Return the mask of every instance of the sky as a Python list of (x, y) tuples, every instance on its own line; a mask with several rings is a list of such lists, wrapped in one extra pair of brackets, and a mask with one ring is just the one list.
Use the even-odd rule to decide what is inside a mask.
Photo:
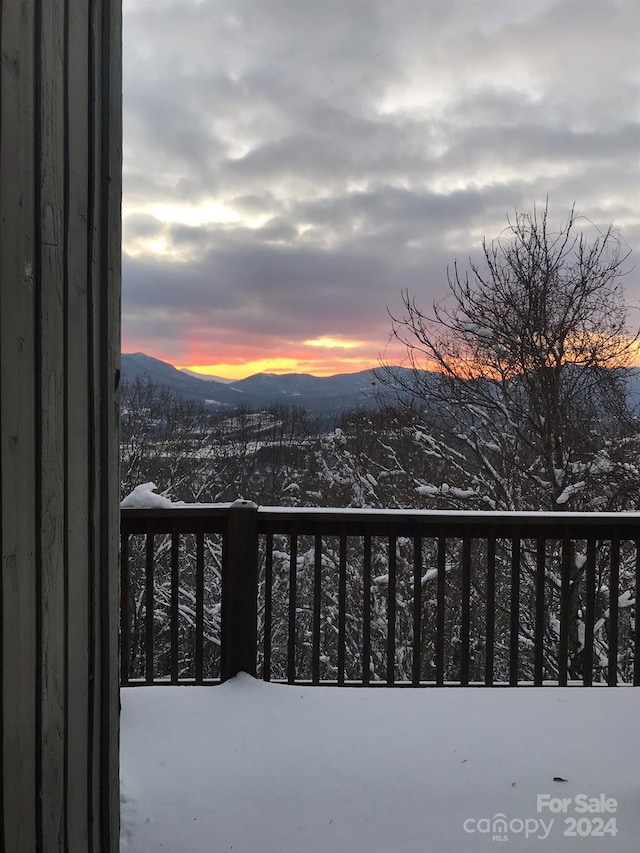
[[(574, 202), (587, 231), (614, 223), (626, 248), (640, 249), (640, 3), (633, 0), (309, 0), (124, 0), (123, 352), (141, 351), (173, 364), (233, 379), (259, 372), (349, 373), (377, 365), (382, 358), (398, 364), (404, 353), (390, 341), (391, 315), (402, 316), (401, 291), (406, 290), (426, 309), (447, 295), (447, 266), (478, 258), (482, 239), (498, 237), (515, 211), (526, 212), (549, 199), (550, 222), (561, 224)], [(632, 270), (625, 280), (626, 300), (635, 310), (640, 304), (640, 273)]]

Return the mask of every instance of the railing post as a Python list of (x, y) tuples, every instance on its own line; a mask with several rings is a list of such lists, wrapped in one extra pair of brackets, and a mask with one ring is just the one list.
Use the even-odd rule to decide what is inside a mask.
[(221, 681), (225, 681), (244, 671), (255, 677), (257, 666), (257, 603), (258, 581), (257, 505), (251, 501), (237, 500), (229, 507), (226, 539), (223, 561), (221, 626)]

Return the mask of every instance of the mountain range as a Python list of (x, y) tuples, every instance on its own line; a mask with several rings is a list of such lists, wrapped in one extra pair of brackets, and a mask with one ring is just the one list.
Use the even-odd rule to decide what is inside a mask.
[[(379, 403), (380, 397), (390, 393), (378, 380), (373, 370), (322, 377), (305, 374), (281, 374), (259, 373), (237, 381), (222, 381), (180, 370), (168, 363), (143, 353), (121, 355), (122, 376), (126, 380), (142, 379), (151, 381), (185, 397), (201, 401), (210, 408), (246, 406), (252, 409), (259, 409), (274, 403), (298, 406), (313, 414), (330, 417), (342, 411), (363, 407), (375, 408)], [(627, 371), (629, 402), (636, 411), (640, 411), (640, 368)], [(410, 372), (408, 368), (394, 367), (394, 371), (399, 375)]]
[(312, 413), (327, 414), (363, 406), (376, 407), (378, 397), (379, 383), (373, 370), (323, 377), (296, 373), (280, 375), (265, 373), (259, 373), (237, 381), (220, 381), (178, 369), (172, 365), (143, 353), (131, 353), (121, 355), (121, 367), (123, 379), (131, 381), (137, 379), (148, 380), (189, 398), (200, 400), (210, 407), (246, 405), (252, 408), (259, 408), (277, 402), (300, 406)]

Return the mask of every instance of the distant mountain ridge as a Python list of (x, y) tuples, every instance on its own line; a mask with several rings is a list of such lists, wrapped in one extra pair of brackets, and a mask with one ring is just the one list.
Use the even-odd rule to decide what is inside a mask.
[(201, 379), (207, 381), (213, 381), (218, 382), (222, 384), (231, 384), (234, 380), (229, 379), (214, 375), (199, 373), (197, 371), (193, 371), (187, 368), (179, 368), (180, 372), (184, 373), (190, 376)]
[[(277, 402), (300, 407), (315, 415), (332, 416), (342, 411), (364, 407), (376, 408), (380, 397), (392, 394), (377, 379), (373, 370), (368, 370), (319, 378), (309, 374), (281, 374), (259, 373), (238, 381), (226, 382), (200, 378), (188, 372), (179, 370), (170, 364), (141, 352), (121, 355), (121, 369), (124, 380), (146, 379), (188, 398), (199, 400), (210, 408), (247, 406), (256, 410)], [(629, 369), (627, 376), (629, 403), (640, 412), (640, 368)], [(393, 371), (400, 376), (412, 373), (408, 368), (394, 367)], [(430, 375), (425, 370), (424, 377), (428, 379)]]
[(122, 375), (125, 380), (147, 379), (184, 396), (202, 401), (212, 407), (246, 405), (257, 408), (277, 402), (300, 406), (314, 413), (329, 413), (362, 406), (376, 407), (377, 403), (378, 382), (372, 370), (326, 377), (318, 377), (307, 374), (279, 374), (259, 373), (239, 381), (225, 382), (196, 377), (193, 373), (179, 370), (170, 364), (142, 353), (128, 353), (121, 356)]

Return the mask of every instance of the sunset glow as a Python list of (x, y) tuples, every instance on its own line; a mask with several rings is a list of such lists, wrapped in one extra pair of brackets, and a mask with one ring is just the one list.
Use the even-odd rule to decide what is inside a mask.
[(398, 344), (394, 347), (383, 337), (359, 341), (327, 335), (322, 335), (302, 341), (279, 340), (276, 347), (267, 339), (229, 335), (222, 341), (210, 347), (203, 341), (207, 333), (198, 329), (186, 339), (174, 341), (166, 340), (158, 347), (153, 340), (122, 333), (122, 351), (126, 353), (143, 352), (180, 369), (230, 380), (239, 380), (258, 373), (286, 374), (295, 373), (323, 376), (360, 372), (378, 367), (380, 363), (401, 364), (406, 358), (406, 351)]
[(200, 374), (216, 376), (227, 379), (239, 380), (258, 373), (286, 374), (293, 373), (311, 374), (317, 376), (329, 376), (341, 373), (351, 373), (369, 369), (378, 366), (378, 360), (351, 359), (331, 360), (306, 360), (284, 357), (258, 359), (235, 364), (223, 362), (210, 364), (201, 364), (175, 365), (180, 369), (186, 369)]
[(342, 340), (327, 336), (323, 336), (315, 339), (304, 340), (304, 345), (307, 346), (324, 348), (349, 349), (355, 349), (362, 346), (364, 344), (359, 341), (354, 341)]

